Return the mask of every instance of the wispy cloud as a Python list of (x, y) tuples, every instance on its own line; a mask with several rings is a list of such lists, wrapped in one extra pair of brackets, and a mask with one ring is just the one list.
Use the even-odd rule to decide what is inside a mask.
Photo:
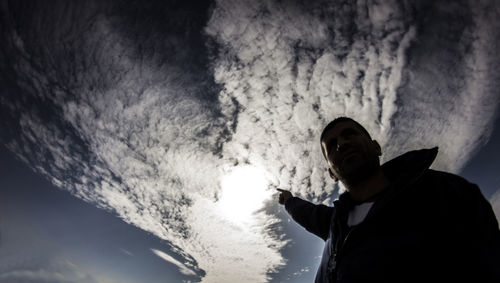
[(500, 226), (500, 190), (497, 190), (492, 196), (490, 200), (489, 200), (492, 206), (494, 212), (496, 216), (497, 220)]
[(155, 254), (166, 261), (171, 263), (178, 267), (180, 272), (185, 275), (196, 275), (196, 273), (187, 267), (182, 263), (171, 256), (159, 250), (153, 249), (151, 249), (154, 254)]
[(457, 171), (487, 138), (498, 103), (498, 47), (497, 2), (487, 1), (468, 6), (430, 1), (419, 4), (396, 1), (338, 3), (334, 1), (216, 1), (209, 15), (207, 6), (194, 11), (188, 4), (171, 7), (161, 1), (134, 7), (111, 2), (104, 4), (65, 4), (55, 9), (36, 4), (24, 8), (33, 10), (29, 18), (17, 17), (21, 7), (12, 4), (0, 6), (5, 33), (2, 72), (9, 75), (2, 78), (2, 141), (36, 170), (47, 177), (56, 185), (87, 201), (116, 213), (125, 221), (152, 233), (170, 243), (173, 251), (183, 257), (183, 263), (158, 250), (152, 252), (177, 265), (185, 275), (197, 274), (207, 282), (263, 282), (286, 261), (279, 251), (288, 241), (275, 230), (278, 219), (263, 209), (271, 194), (266, 188), (249, 188), (233, 182), (243, 195), (259, 195), (258, 204), (247, 211), (246, 219), (235, 220), (222, 205), (231, 194), (220, 186), (223, 180), (238, 170), (259, 171), (265, 184), (291, 189), (294, 193), (315, 201), (327, 202), (332, 191), (318, 143), (319, 132), (328, 121), (340, 115), (352, 116), (364, 124), (385, 149), (384, 160), (410, 149), (439, 145), (441, 149), (436, 168)]
[(294, 276), (299, 276), (303, 274), (303, 273), (310, 272), (310, 268), (306, 266), (307, 267), (301, 268), (301, 269), (297, 271), (292, 274)]
[(391, 123), (394, 129), (389, 137), (391, 141), (387, 145), (392, 152), (436, 145), (440, 146), (440, 153), (434, 167), (457, 173), (466, 162), (489, 138), (500, 98), (497, 93), (499, 79), (497, 63), (499, 59), (497, 48), (499, 42), (498, 1), (470, 2), (464, 5), (450, 5), (445, 1), (434, 1), (424, 12), (417, 9), (415, 18), (420, 24), (425, 18), (425, 24), (419, 28), (419, 34), (408, 55), (408, 63), (402, 74), (404, 83), (398, 88), (398, 110)]
[(81, 270), (75, 265), (69, 261), (65, 260), (66, 261), (52, 262), (49, 264), (46, 263), (43, 267), (17, 268), (6, 271), (0, 273), (0, 282), (65, 282), (88, 283), (99, 282), (89, 274)]
[(133, 256), (133, 253), (126, 249), (122, 248), (120, 248), (120, 251), (129, 256)]

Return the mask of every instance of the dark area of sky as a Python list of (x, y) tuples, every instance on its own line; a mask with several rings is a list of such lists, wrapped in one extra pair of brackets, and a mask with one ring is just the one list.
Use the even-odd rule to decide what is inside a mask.
[(497, 115), (493, 130), (488, 143), (477, 152), (468, 162), (459, 174), (471, 182), (477, 184), (481, 189), (486, 198), (490, 199), (492, 195), (500, 189), (500, 176), (499, 172), (500, 164), (500, 115)]

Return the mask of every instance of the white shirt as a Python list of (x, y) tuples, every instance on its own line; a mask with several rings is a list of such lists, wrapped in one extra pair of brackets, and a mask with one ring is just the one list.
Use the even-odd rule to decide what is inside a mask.
[(356, 225), (357, 225), (363, 221), (371, 208), (374, 202), (366, 202), (359, 205), (354, 206), (354, 208), (349, 212), (347, 224), (350, 227)]

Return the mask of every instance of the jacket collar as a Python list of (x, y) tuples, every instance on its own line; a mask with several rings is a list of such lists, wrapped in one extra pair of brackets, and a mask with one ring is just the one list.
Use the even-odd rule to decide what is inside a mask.
[[(384, 173), (390, 181), (390, 185), (382, 192), (370, 210), (365, 220), (365, 221), (389, 202), (406, 187), (414, 182), (428, 169), (435, 159), (439, 149), (435, 147), (430, 149), (424, 149), (411, 151), (401, 155), (383, 164), (382, 169)], [(335, 202), (335, 206), (339, 209), (348, 211), (354, 204), (347, 192), (339, 196), (339, 200)]]
[(430, 149), (424, 149), (411, 151), (397, 157), (389, 161), (382, 165), (382, 169), (384, 173), (391, 182), (392, 183), (396, 183), (414, 180), (420, 176), (423, 172), (429, 168), (435, 159), (439, 149), (435, 147)]
[(438, 148), (435, 147), (430, 149), (424, 149), (412, 151), (406, 153), (393, 159), (382, 165), (382, 169), (390, 181), (390, 185), (384, 190), (380, 198), (373, 205), (365, 219), (365, 221), (372, 217), (375, 214), (384, 207), (406, 188), (418, 180), (421, 175), (429, 168), (437, 156)]

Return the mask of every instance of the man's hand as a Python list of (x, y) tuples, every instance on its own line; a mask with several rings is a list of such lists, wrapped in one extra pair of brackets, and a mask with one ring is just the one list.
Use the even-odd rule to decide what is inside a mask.
[(292, 193), (290, 191), (281, 189), (276, 189), (280, 192), (279, 197), (279, 203), (282, 205), (284, 205), (289, 198), (293, 197)]

